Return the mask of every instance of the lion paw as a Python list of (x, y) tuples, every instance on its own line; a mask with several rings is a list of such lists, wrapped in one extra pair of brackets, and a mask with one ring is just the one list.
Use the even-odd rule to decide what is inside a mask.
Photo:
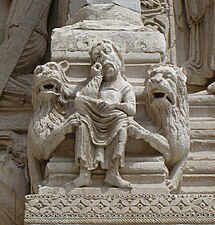
[(207, 87), (207, 92), (212, 95), (214, 95), (215, 93), (215, 82), (211, 84)]
[(166, 180), (166, 183), (165, 181), (167, 188), (168, 186), (168, 188), (170, 192), (170, 193), (176, 191), (177, 191), (178, 187), (178, 182), (177, 182), (173, 180)]

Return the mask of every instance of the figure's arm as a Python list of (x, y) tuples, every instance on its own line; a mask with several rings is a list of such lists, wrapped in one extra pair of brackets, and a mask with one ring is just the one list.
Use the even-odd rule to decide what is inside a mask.
[(116, 106), (116, 108), (123, 111), (129, 116), (135, 116), (136, 112), (136, 101), (135, 94), (131, 86), (129, 85), (126, 89), (124, 93), (123, 92), (123, 96), (122, 103), (118, 103)]
[(102, 70), (102, 65), (99, 63), (95, 63), (91, 68), (91, 74), (92, 78), (76, 95), (76, 97), (83, 96), (85, 97), (86, 95), (86, 98), (97, 99), (99, 90), (103, 79), (101, 72)]

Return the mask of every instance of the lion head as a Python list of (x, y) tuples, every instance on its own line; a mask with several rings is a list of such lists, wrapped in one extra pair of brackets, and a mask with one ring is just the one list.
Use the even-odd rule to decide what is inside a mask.
[(33, 92), (33, 96), (32, 101), (34, 108), (33, 124), (33, 128), (36, 132), (42, 135), (45, 131), (45, 136), (47, 136), (50, 132), (61, 124), (64, 119), (64, 114), (67, 103), (67, 97), (69, 94), (69, 82), (67, 77), (65, 73), (69, 66), (68, 62), (64, 61), (59, 64), (55, 62), (49, 62), (44, 65), (39, 66), (35, 69), (34, 73)]
[(59, 97), (64, 98), (63, 94), (66, 94), (68, 81), (65, 72), (68, 68), (69, 67), (68, 62), (64, 61), (60, 63), (59, 64), (55, 62), (49, 62), (44, 65), (37, 66), (34, 72), (33, 93), (33, 98), (32, 102), (35, 107), (39, 104), (41, 104), (58, 99)]
[(164, 152), (160, 151), (164, 156), (165, 162), (169, 172), (169, 176), (167, 180), (166, 179), (166, 184), (170, 191), (176, 193), (180, 190), (180, 182), (182, 178), (183, 172), (185, 168), (190, 145), (189, 134), (189, 118), (188, 111), (189, 107), (188, 102), (186, 84), (186, 77), (182, 70), (175, 66), (171, 65), (158, 65), (149, 70), (149, 77), (146, 83), (146, 87), (147, 99), (146, 104), (149, 115), (156, 124), (157, 132), (166, 138), (168, 142), (169, 146)]
[(147, 101), (147, 109), (151, 118), (156, 124), (159, 131), (166, 136), (175, 134), (180, 135), (181, 130), (188, 130), (188, 104), (186, 86), (186, 77), (180, 68), (172, 65), (159, 65), (153, 67), (149, 72), (149, 77), (146, 83)]

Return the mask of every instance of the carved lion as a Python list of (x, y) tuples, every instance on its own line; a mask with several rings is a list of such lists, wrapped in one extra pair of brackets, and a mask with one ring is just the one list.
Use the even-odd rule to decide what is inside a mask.
[(31, 188), (33, 193), (37, 193), (38, 189), (38, 185), (41, 185), (44, 179), (44, 170), (47, 160), (49, 160), (56, 149), (65, 139), (65, 135), (73, 131), (73, 126), (76, 122), (76, 115), (67, 118), (65, 112), (68, 107), (67, 101), (67, 97), (69, 94), (69, 81), (64, 72), (69, 68), (69, 64), (65, 61), (58, 64), (54, 62), (50, 62), (36, 68), (34, 74), (33, 95), (32, 99), (34, 107), (34, 113), (29, 126), (28, 143), (28, 148), (27, 152), (28, 156), (29, 171), (31, 180)]
[(167, 181), (167, 185), (172, 193), (178, 191), (184, 168), (185, 168), (186, 162), (187, 157), (189, 149), (189, 120), (188, 109), (189, 109), (187, 96), (186, 83), (186, 77), (183, 73), (178, 67), (171, 65), (158, 65), (153, 68), (149, 73), (149, 78), (146, 83), (147, 103), (147, 109), (151, 118), (156, 125), (157, 133), (161, 135), (167, 139), (169, 146), (165, 147), (160, 146), (157, 150), (161, 152), (164, 156), (166, 165), (169, 171), (169, 180)]

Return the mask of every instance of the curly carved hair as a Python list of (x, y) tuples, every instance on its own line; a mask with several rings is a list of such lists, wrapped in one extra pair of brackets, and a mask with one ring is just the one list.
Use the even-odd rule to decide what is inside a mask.
[(114, 51), (117, 55), (121, 63), (122, 64), (118, 65), (120, 69), (121, 75), (125, 80), (127, 79), (125, 75), (125, 65), (124, 61), (120, 48), (113, 43), (113, 42), (109, 40), (104, 39), (99, 41), (98, 41), (95, 43), (94, 43), (89, 52), (91, 63), (91, 65), (94, 65), (96, 63), (95, 52), (97, 52), (101, 50), (103, 45), (106, 44), (107, 44), (111, 45)]

